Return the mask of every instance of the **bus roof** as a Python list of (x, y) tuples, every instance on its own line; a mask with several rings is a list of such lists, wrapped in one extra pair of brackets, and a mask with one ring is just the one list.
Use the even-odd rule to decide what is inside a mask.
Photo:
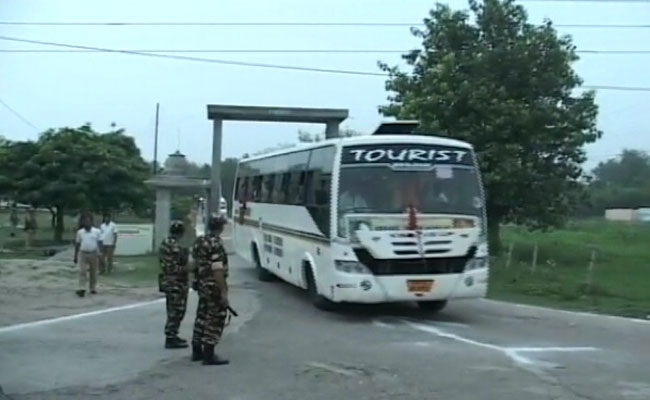
[(300, 144), (264, 154), (259, 155), (240, 160), (240, 163), (264, 159), (269, 157), (322, 147), (329, 145), (345, 146), (352, 145), (375, 144), (381, 144), (412, 143), (419, 144), (438, 145), (472, 149), (471, 144), (459, 140), (436, 136), (396, 134), (398, 135), (364, 135), (352, 137), (330, 139), (312, 143)]

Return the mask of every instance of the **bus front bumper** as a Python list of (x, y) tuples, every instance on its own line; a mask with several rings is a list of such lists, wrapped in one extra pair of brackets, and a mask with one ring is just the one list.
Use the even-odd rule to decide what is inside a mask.
[[(358, 275), (338, 273), (328, 288), (328, 292), (323, 294), (335, 302), (368, 303), (398, 302), (405, 301), (421, 301), (444, 300), (460, 298), (482, 298), (487, 294), (488, 269), (484, 268), (465, 272), (460, 274), (423, 275), (392, 275), (388, 276)], [(414, 292), (409, 290), (409, 281), (431, 281), (431, 289), (427, 291)]]

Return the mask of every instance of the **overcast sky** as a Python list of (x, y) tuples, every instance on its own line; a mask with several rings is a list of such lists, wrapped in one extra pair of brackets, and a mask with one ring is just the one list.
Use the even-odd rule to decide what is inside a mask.
[[(152, 159), (155, 103), (161, 103), (159, 159), (178, 148), (195, 161), (208, 162), (211, 150), (211, 126), (206, 117), (206, 104), (224, 104), (348, 108), (351, 116), (343, 125), (368, 133), (382, 120), (376, 108), (385, 102), (384, 78), (290, 71), (167, 60), (128, 55), (97, 53), (0, 53), (0, 98), (39, 129), (34, 129), (0, 105), (0, 134), (12, 139), (33, 139), (48, 127), (75, 126), (89, 122), (102, 131), (114, 122), (134, 136), (145, 157)], [(419, 0), (313, 0), (240, 0), (236, 1), (194, 0), (183, 1), (155, 0), (123, 0), (101, 1), (75, 0), (0, 0), (0, 21), (109, 22), (392, 22), (419, 23), (435, 2)], [(272, 27), (66, 26), (0, 26), (0, 35), (29, 39), (119, 49), (410, 49), (419, 44), (406, 27)], [(590, 147), (588, 168), (628, 147), (650, 150), (650, 92), (599, 91), (596, 98), (601, 108), (599, 123), (605, 137)], [(525, 1), (532, 22), (548, 17), (558, 24), (647, 24), (650, 19), (650, 3), (538, 2)], [(650, 55), (583, 54), (576, 67), (587, 85), (610, 85), (650, 87)], [(399, 54), (190, 54), (197, 57), (287, 65), (377, 72), (378, 59), (392, 64), (401, 63)], [(321, 131), (318, 125), (229, 122), (225, 125), (223, 155), (233, 156), (296, 140), (298, 129)], [(562, 28), (560, 32), (571, 34), (579, 50), (650, 50), (650, 29), (592, 29)], [(54, 49), (38, 45), (14, 43), (0, 40), (0, 49)], [(467, 8), (467, 1), (449, 1), (454, 8)]]

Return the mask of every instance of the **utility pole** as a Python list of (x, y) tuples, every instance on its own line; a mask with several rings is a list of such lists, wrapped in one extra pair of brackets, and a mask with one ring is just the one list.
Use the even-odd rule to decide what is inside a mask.
[(155, 128), (154, 147), (153, 168), (153, 174), (155, 175), (157, 172), (157, 164), (158, 142), (158, 137), (159, 115), (159, 103), (156, 103), (156, 107)]

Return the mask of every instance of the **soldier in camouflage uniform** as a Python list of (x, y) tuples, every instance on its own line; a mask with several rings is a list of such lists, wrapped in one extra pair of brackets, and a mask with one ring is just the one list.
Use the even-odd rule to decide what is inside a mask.
[(189, 287), (188, 262), (188, 249), (181, 246), (179, 242), (184, 233), (184, 224), (180, 221), (173, 221), (170, 226), (170, 234), (161, 244), (159, 251), (159, 258), (161, 270), (160, 278), (160, 289), (165, 293), (166, 297), (167, 320), (165, 327), (165, 348), (170, 349), (185, 348), (189, 347), (187, 341), (178, 337), (179, 327), (185, 315)]
[(214, 354), (214, 348), (218, 343), (224, 328), (228, 311), (228, 289), (226, 280), (228, 276), (228, 262), (226, 252), (220, 236), (226, 222), (223, 218), (213, 215), (208, 219), (207, 226), (208, 233), (197, 238), (192, 249), (192, 254), (196, 264), (196, 276), (199, 299), (192, 341), (192, 361), (202, 360), (204, 365), (223, 365), (228, 364), (229, 360), (221, 359)]

